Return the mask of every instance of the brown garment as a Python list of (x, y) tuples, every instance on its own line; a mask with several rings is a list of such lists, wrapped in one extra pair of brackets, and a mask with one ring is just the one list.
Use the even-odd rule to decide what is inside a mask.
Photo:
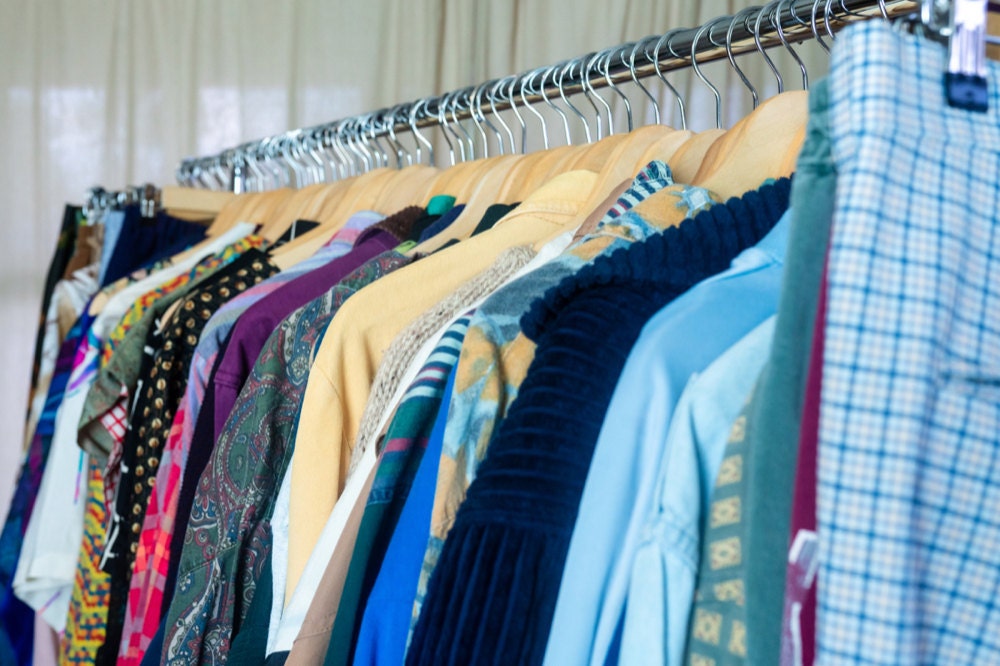
[(67, 265), (63, 275), (63, 279), (69, 279), (73, 273), (94, 263), (98, 263), (101, 259), (104, 231), (102, 224), (80, 226), (77, 231), (76, 241), (74, 252)]
[(354, 549), (361, 522), (377, 469), (377, 465), (370, 473), (357, 502), (348, 517), (342, 535), (337, 544), (317, 589), (298, 636), (295, 640), (285, 666), (312, 666), (323, 663), (328, 648), (329, 642)]

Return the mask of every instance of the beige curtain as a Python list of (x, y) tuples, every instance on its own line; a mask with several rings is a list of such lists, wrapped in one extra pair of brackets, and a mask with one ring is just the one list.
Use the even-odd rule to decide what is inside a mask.
[[(4, 380), (0, 385), (0, 507), (5, 507), (18, 463), (27, 384), (40, 290), (65, 201), (80, 202), (87, 187), (99, 184), (111, 189), (142, 182), (169, 183), (182, 156), (213, 153), (240, 142), (292, 128), (328, 121), (547, 64), (678, 27), (691, 26), (743, 8), (744, 4), (720, 0), (285, 0), (30, 0), (0, 0), (0, 207), (4, 236), (0, 246), (0, 295), (4, 316), (0, 353)], [(725, 62), (706, 67), (706, 74), (723, 92), (726, 123), (732, 123), (750, 110), (750, 95)], [(688, 101), (690, 124), (696, 129), (714, 126), (714, 101), (704, 85), (687, 75), (671, 76)], [(762, 96), (774, 93), (777, 84), (757, 55), (741, 60)], [(801, 48), (814, 78), (823, 74), (826, 57), (816, 46)], [(661, 100), (665, 122), (677, 122), (671, 98), (655, 79), (647, 85)], [(637, 123), (651, 121), (650, 104), (630, 85)], [(789, 87), (799, 87), (797, 71), (784, 53), (777, 55)], [(555, 145), (563, 143), (558, 117), (550, 114), (549, 128)], [(537, 125), (533, 125), (532, 143), (539, 144)], [(618, 102), (618, 129), (624, 121)]]

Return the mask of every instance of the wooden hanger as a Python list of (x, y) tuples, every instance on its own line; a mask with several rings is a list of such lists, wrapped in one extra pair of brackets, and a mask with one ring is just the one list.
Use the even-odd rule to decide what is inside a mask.
[[(633, 161), (633, 175), (636, 175), (651, 162), (655, 160), (660, 160), (670, 165), (675, 158), (677, 151), (690, 139), (694, 136), (694, 132), (687, 130), (673, 130), (673, 131), (648, 145)], [(675, 182), (678, 182), (676, 175), (671, 167), (672, 174)]]
[(397, 177), (388, 183), (380, 195), (376, 204), (376, 210), (385, 214), (390, 215), (412, 205), (420, 205), (425, 201), (424, 197), (432, 182), (437, 178), (441, 171), (435, 167), (424, 165), (412, 165), (399, 170)]
[(711, 129), (694, 134), (682, 145), (678, 148), (668, 163), (673, 173), (675, 182), (687, 184), (691, 184), (698, 170), (701, 166), (708, 152), (718, 139), (725, 135), (725, 130), (719, 129)]
[(793, 171), (804, 139), (808, 117), (808, 93), (803, 90), (783, 93), (767, 100), (716, 141), (706, 155), (691, 183), (712, 191), (724, 198), (739, 196), (758, 187), (765, 179), (789, 176)]
[(182, 219), (191, 220), (214, 219), (237, 195), (233, 193), (196, 188), (175, 186), (165, 186), (160, 189), (160, 205), (171, 216)]

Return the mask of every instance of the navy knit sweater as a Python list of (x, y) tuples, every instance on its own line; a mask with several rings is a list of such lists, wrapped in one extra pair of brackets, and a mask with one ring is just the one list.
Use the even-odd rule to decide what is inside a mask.
[(407, 656), (407, 664), (540, 664), (543, 658), (571, 535), (594, 449), (613, 392), (628, 355), (644, 325), (657, 311), (700, 281), (726, 269), (734, 257), (766, 236), (787, 208), (791, 181), (784, 179), (706, 211), (662, 233), (596, 260), (537, 300), (521, 320), (522, 330), (538, 344), (533, 362), (505, 421), (500, 425), (451, 530), (434, 573)]

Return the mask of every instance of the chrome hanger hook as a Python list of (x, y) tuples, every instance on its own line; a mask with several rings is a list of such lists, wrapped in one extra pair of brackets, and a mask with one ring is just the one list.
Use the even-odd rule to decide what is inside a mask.
[(733, 32), (738, 21), (741, 19), (746, 27), (747, 20), (753, 9), (748, 10), (744, 10), (733, 16), (726, 33), (725, 48), (727, 56), (730, 64), (744, 84), (750, 92), (752, 97), (752, 108), (755, 109), (759, 106), (759, 98), (758, 93), (747, 76), (737, 64), (732, 47)]
[(483, 145), (483, 157), (489, 157), (489, 151), (488, 138), (478, 116), (477, 112), (475, 96), (477, 88), (469, 88), (468, 98), (469, 102), (469, 110), (471, 118), (479, 133), (482, 139)]
[(586, 143), (593, 143), (593, 140), (589, 124), (584, 115), (578, 108), (571, 103), (565, 93), (564, 82), (567, 72), (571, 72), (576, 63), (576, 60), (569, 60), (559, 71), (559, 78), (557, 84), (560, 96), (564, 102), (580, 119), (584, 127)]
[(477, 110), (481, 120), (485, 126), (489, 128), (494, 134), (497, 142), (499, 155), (504, 155), (505, 153), (502, 136), (499, 130), (486, 115), (483, 109), (483, 95), (487, 89), (495, 83), (494, 81), (489, 81), (482, 84), (477, 88), (474, 96), (476, 101)]
[(549, 142), (547, 129), (547, 125), (542, 114), (535, 109), (529, 102), (526, 95), (526, 88), (530, 93), (530, 89), (535, 77), (543, 70), (537, 69), (528, 73), (521, 82), (520, 95), (525, 107), (537, 117), (541, 123), (543, 135), (543, 145), (546, 150), (549, 148)]
[[(608, 121), (608, 136), (613, 135), (614, 133), (612, 110), (608, 102), (598, 93), (593, 85), (592, 78), (592, 74), (601, 74), (598, 65), (603, 52), (597, 52), (590, 57), (583, 72), (583, 81), (585, 90), (589, 89), (605, 109)], [(597, 120), (597, 134), (599, 138), (602, 136), (602, 119), (598, 111)]]
[(823, 40), (820, 34), (817, 21), (817, 11), (822, 0), (814, 0), (810, 14), (810, 28), (815, 39), (828, 55), (832, 50), (829, 47)]
[(784, 92), (784, 82), (779, 70), (764, 48), (761, 39), (761, 22), (765, 15), (772, 17), (772, 22), (775, 15), (775, 8), (780, 4), (780, 0), (774, 1), (762, 8), (758, 9), (752, 32), (755, 44), (761, 56), (776, 79), (778, 95)]
[(626, 110), (628, 129), (630, 133), (633, 129), (633, 119), (631, 105), (627, 96), (618, 88), (610, 74), (610, 67), (613, 56), (618, 47), (606, 50), (603, 60), (603, 73), (605, 80), (610, 88), (621, 98)]
[(654, 114), (654, 124), (660, 125), (660, 111), (658, 101), (640, 81), (637, 72), (635, 64), (635, 59), (640, 46), (642, 46), (645, 53), (645, 42), (636, 42), (629, 56), (628, 62), (625, 61), (623, 50), (622, 55), (622, 64), (628, 66), (631, 77), (634, 83), (651, 102)]
[[(683, 98), (676, 89), (666, 78), (662, 70), (660, 63), (660, 50), (664, 44), (668, 44), (671, 37), (682, 30), (677, 29), (666, 33), (658, 39), (654, 48), (651, 57), (647, 52), (647, 57), (653, 64), (657, 76), (673, 95), (677, 102), (680, 119), (680, 128), (685, 131), (687, 127), (686, 120), (686, 111)], [(670, 48), (671, 54), (679, 58), (675, 52)]]
[(502, 95), (504, 86), (510, 77), (501, 79), (497, 80), (487, 95), (487, 98), (493, 115), (504, 129), (509, 141), (510, 150), (511, 154), (516, 154), (516, 148), (513, 133), (510, 127), (498, 111), (496, 107), (496, 100), (499, 93), (501, 101), (505, 98)]
[(826, 30), (832, 42), (835, 41), (835, 37), (834, 32), (831, 26), (832, 6), (833, 0), (827, 0), (824, 9), (824, 22)]
[(515, 75), (509, 77), (508, 81), (509, 85), (507, 92), (507, 98), (512, 110), (517, 118), (521, 127), (521, 152), (523, 155), (526, 151), (527, 137), (527, 127), (521, 114), (517, 107), (514, 93), (518, 79), (519, 78)]
[(571, 131), (569, 125), (568, 118), (563, 110), (553, 103), (546, 94), (545, 87), (546, 78), (551, 74), (554, 76), (555, 71), (560, 65), (554, 65), (545, 69), (540, 80), (539, 93), (542, 97), (545, 103), (559, 114), (563, 122), (566, 140), (566, 145), (572, 145)]
[[(418, 117), (421, 109), (427, 104), (427, 98), (423, 98), (412, 106), (409, 116), (409, 121), (411, 129), (418, 140), (427, 147), (429, 159), (429, 163), (432, 167), (435, 163), (435, 158), (433, 146), (423, 135), (419, 130), (417, 124), (418, 120), (422, 120), (422, 117)], [(416, 162), (421, 163), (421, 157), (419, 145), (417, 149)]]
[(474, 137), (461, 122), (458, 117), (458, 112), (471, 111), (471, 102), (467, 107), (463, 105), (462, 96), (468, 96), (468, 89), (463, 89), (454, 93), (452, 97), (451, 107), (452, 117), (455, 124), (461, 131), (466, 138), (466, 143), (468, 150), (468, 160), (476, 160), (475, 145)]
[[(696, 75), (711, 91), (715, 99), (716, 123), (716, 127), (722, 129), (722, 116), (721, 95), (719, 91), (708, 79), (702, 72), (697, 60), (697, 52), (698, 44), (704, 34), (710, 30), (719, 20), (719, 18), (702, 26), (697, 32), (692, 41), (691, 50), (691, 60), (693, 69)], [(725, 16), (720, 18), (724, 20)]]
[(786, 38), (781, 18), (782, 14), (782, 7), (787, 1), (791, 12), (791, 5), (795, 0), (778, 0), (776, 9), (772, 19), (772, 23), (778, 36), (779, 40), (799, 67), (802, 78), (802, 86), (803, 90), (808, 90), (809, 86), (808, 73), (805, 64)]
[(447, 119), (445, 111), (445, 96), (433, 98), (432, 102), (436, 105), (436, 113), (433, 113), (437, 119), (443, 137), (448, 147), (449, 159), (449, 165), (453, 167), (456, 163), (454, 146), (451, 141), (449, 135), (449, 130), (447, 124)]

